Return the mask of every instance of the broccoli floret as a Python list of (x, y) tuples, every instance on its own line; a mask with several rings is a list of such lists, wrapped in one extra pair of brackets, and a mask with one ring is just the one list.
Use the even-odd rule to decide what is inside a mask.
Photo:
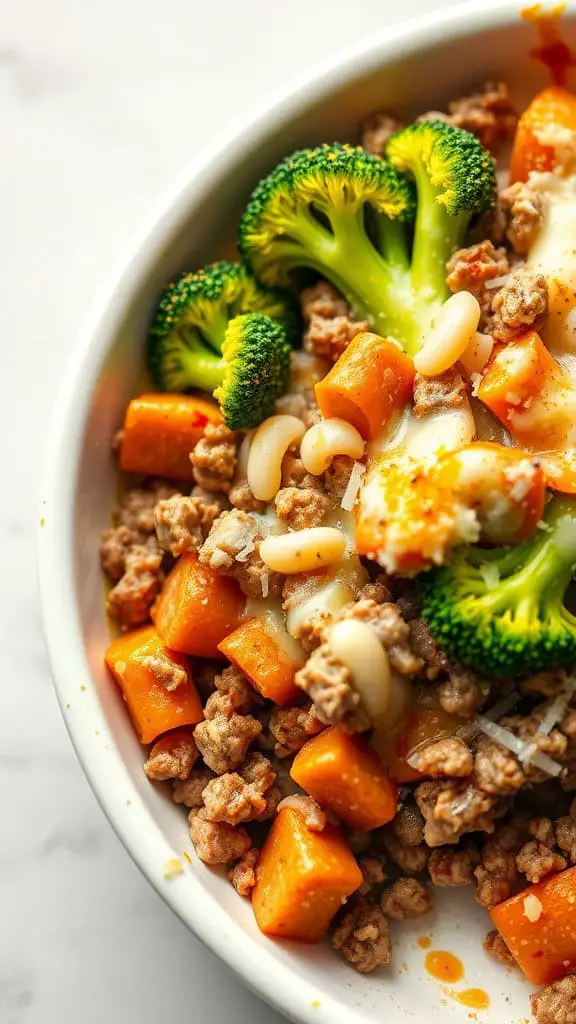
[(565, 604), (565, 595), (576, 567), (576, 500), (556, 496), (548, 506), (545, 521), (534, 537), (513, 548), (489, 550), (472, 546), (459, 552), (451, 565), (432, 570), (420, 577), (423, 617), (437, 642), (454, 658), (492, 676), (524, 676), (549, 667), (570, 666), (576, 664), (576, 617), (569, 612)]
[(195, 388), (213, 392), (221, 404), (225, 421), (231, 429), (249, 428), (257, 425), (273, 411), (275, 400), (288, 388), (291, 343), (298, 336), (299, 318), (288, 295), (280, 290), (261, 286), (241, 264), (222, 261), (195, 272), (183, 274), (163, 292), (148, 338), (148, 367), (155, 385), (164, 391), (184, 391)]
[[(380, 333), (395, 337), (410, 353), (418, 350), (429, 327), (435, 309), (447, 296), (445, 265), (455, 246), (461, 243), (471, 215), (491, 206), (495, 185), (493, 161), (471, 134), (440, 122), (427, 122), (395, 135), (390, 143), (390, 157), (385, 160), (353, 146), (336, 143), (294, 153), (275, 168), (255, 189), (241, 222), (239, 246), (242, 257), (261, 280), (268, 284), (287, 286), (294, 268), (308, 267), (329, 279), (346, 297), (357, 316), (368, 319)], [(412, 221), (416, 220), (412, 245)]]
[(245, 429), (256, 427), (273, 412), (276, 398), (287, 390), (290, 374), (290, 357), (291, 349), (284, 328), (265, 314), (250, 313), (235, 318), (230, 322), (225, 338), (222, 351), (224, 369), (222, 381), (213, 393), (219, 403), (225, 423), (232, 429)]

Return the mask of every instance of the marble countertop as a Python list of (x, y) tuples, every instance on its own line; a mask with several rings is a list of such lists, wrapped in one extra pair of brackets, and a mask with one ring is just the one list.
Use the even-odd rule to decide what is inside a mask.
[[(0, 120), (3, 144), (0, 165), (0, 355), (0, 442), (5, 483), (0, 512), (2, 587), (0, 591), (2, 710), (0, 717), (0, 1020), (1, 1024), (119, 1024), (202, 1019), (274, 1024), (282, 1019), (257, 1000), (181, 925), (140, 875), (109, 826), (78, 765), (57, 708), (43, 644), (36, 591), (35, 544), (39, 471), (46, 428), (59, 381), (87, 306), (150, 205), (190, 157), (261, 94), (315, 60), (397, 17), (399, 8), (389, 0), (357, 0), (352, 11), (343, 0), (208, 0), (99, 0), (0, 0)], [(432, 0), (403, 0), (404, 17), (438, 5)]]

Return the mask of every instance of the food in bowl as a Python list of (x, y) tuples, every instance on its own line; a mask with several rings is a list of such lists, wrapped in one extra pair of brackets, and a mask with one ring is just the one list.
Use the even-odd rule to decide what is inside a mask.
[(162, 295), (148, 335), (148, 366), (154, 389), (131, 400), (114, 446), (124, 477), (119, 505), (101, 540), (102, 565), (109, 582), (108, 611), (121, 629), (105, 654), (142, 743), (150, 747), (144, 768), (150, 781), (165, 782), (188, 814), (192, 842), (202, 862), (223, 866), (240, 895), (251, 898), (258, 925), (267, 936), (317, 942), (330, 930), (332, 947), (363, 974), (392, 960), (388, 921), (423, 917), (433, 905), (433, 886), (474, 885), (477, 899), (493, 917), (485, 949), (544, 988), (531, 998), (537, 1021), (567, 1022), (576, 1011), (576, 801), (576, 620), (569, 611), (570, 585), (576, 561), (573, 340), (576, 97), (556, 87), (541, 91), (518, 121), (505, 85), (498, 84), (404, 127), (386, 112), (368, 118), (360, 146), (341, 142), (298, 151), (281, 162), (256, 188), (240, 224), (238, 262), (224, 261), (180, 276)]

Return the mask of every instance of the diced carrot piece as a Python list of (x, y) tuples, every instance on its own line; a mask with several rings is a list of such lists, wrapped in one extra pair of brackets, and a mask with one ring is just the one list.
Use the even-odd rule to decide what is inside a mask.
[(365, 439), (370, 439), (380, 432), (411, 399), (414, 374), (412, 360), (400, 350), (396, 344), (371, 333), (361, 333), (355, 337), (325, 377), (314, 388), (319, 407), (326, 418), (339, 417), (353, 424)]
[(286, 644), (269, 616), (259, 616), (243, 623), (219, 644), (219, 649), (227, 658), (241, 669), (261, 695), (279, 705), (294, 703), (302, 696), (302, 691), (294, 683), (295, 672), (304, 664), (304, 657), (298, 657), (299, 645), (286, 633)]
[(576, 410), (576, 390), (569, 374), (552, 356), (536, 332), (530, 330), (516, 340), (499, 349), (490, 362), (478, 389), (478, 397), (504, 424), (515, 442), (540, 457), (548, 485), (563, 492), (576, 493), (576, 455), (571, 438)]
[(387, 823), (395, 816), (397, 808), (397, 789), (386, 773), (379, 758), (362, 738), (351, 735), (336, 727), (325, 730), (307, 742), (295, 757), (291, 770), (291, 778), (323, 806), (331, 809), (346, 826), (359, 829), (375, 829)]
[(199, 398), (178, 394), (151, 393), (141, 395), (130, 402), (126, 413), (120, 448), (119, 461), (121, 469), (127, 472), (186, 480), (192, 480), (192, 467), (189, 456), (196, 444), (201, 438), (208, 423), (218, 423), (222, 420), (216, 404)]
[(534, 984), (539, 985), (551, 983), (576, 969), (576, 866), (545, 879), (493, 908), (491, 912), (492, 919), (514, 958), (528, 979)]
[[(140, 740), (143, 744), (149, 744), (165, 732), (184, 726), (191, 726), (201, 721), (203, 717), (201, 702), (194, 686), (186, 658), (166, 648), (155, 627), (145, 627), (120, 636), (112, 642), (105, 655), (105, 662), (119, 684)], [(171, 663), (187, 672), (187, 681), (170, 691), (154, 672), (153, 659), (160, 659), (164, 667)]]
[(252, 900), (257, 924), (265, 935), (313, 943), (320, 940), (343, 901), (362, 884), (363, 876), (341, 831), (329, 824), (320, 832), (311, 831), (306, 825), (303, 815), (293, 808), (284, 808), (277, 815), (261, 853)]
[(520, 118), (517, 126), (510, 167), (510, 182), (526, 181), (531, 171), (551, 171), (555, 165), (556, 151), (554, 146), (540, 139), (556, 129), (568, 129), (576, 132), (576, 96), (561, 87), (549, 86), (540, 91)]
[(157, 629), (167, 646), (176, 651), (200, 657), (216, 658), (220, 656), (218, 646), (240, 623), (245, 604), (245, 598), (235, 580), (217, 573), (198, 562), (193, 554), (185, 554), (179, 558), (167, 578), (154, 610), (154, 619)]
[(406, 783), (422, 779), (423, 775), (408, 763), (408, 758), (421, 748), (437, 740), (454, 736), (465, 723), (462, 718), (448, 714), (438, 705), (426, 705), (422, 704), (415, 707), (406, 719), (394, 730), (381, 736), (375, 736), (373, 741), (381, 762), (389, 776), (398, 783)]

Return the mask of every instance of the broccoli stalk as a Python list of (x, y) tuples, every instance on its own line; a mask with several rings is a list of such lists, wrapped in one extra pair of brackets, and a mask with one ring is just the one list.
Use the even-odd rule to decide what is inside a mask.
[[(240, 253), (264, 283), (288, 285), (292, 270), (305, 266), (326, 277), (344, 294), (357, 316), (368, 319), (379, 333), (393, 337), (412, 353), (418, 350), (430, 326), (435, 309), (446, 298), (445, 265), (454, 248), (461, 243), (471, 217), (492, 205), (495, 185), (493, 161), (471, 134), (440, 122), (419, 123), (391, 137), (386, 161), (350, 145), (333, 144), (296, 152), (275, 168), (257, 187), (242, 218), (239, 240)], [(415, 218), (414, 239), (410, 245), (411, 225)]]
[(432, 570), (419, 578), (423, 601), (422, 615), (434, 637), (452, 657), (472, 665), (481, 672), (498, 677), (527, 675), (549, 667), (572, 665), (576, 660), (576, 617), (569, 612), (565, 604), (565, 595), (576, 568), (576, 499), (558, 495), (549, 503), (544, 523), (534, 537), (511, 549), (483, 550), (473, 546), (459, 552), (451, 565)]
[(297, 336), (298, 318), (288, 297), (277, 289), (267, 289), (258, 284), (242, 265), (223, 261), (191, 274), (185, 274), (167, 288), (162, 296), (149, 333), (148, 346), (148, 366), (155, 385), (162, 390), (185, 391), (194, 388), (212, 392), (220, 404), (225, 423), (232, 429), (246, 429), (256, 426), (273, 412), (276, 399), (287, 389), (290, 372), (290, 340)]

